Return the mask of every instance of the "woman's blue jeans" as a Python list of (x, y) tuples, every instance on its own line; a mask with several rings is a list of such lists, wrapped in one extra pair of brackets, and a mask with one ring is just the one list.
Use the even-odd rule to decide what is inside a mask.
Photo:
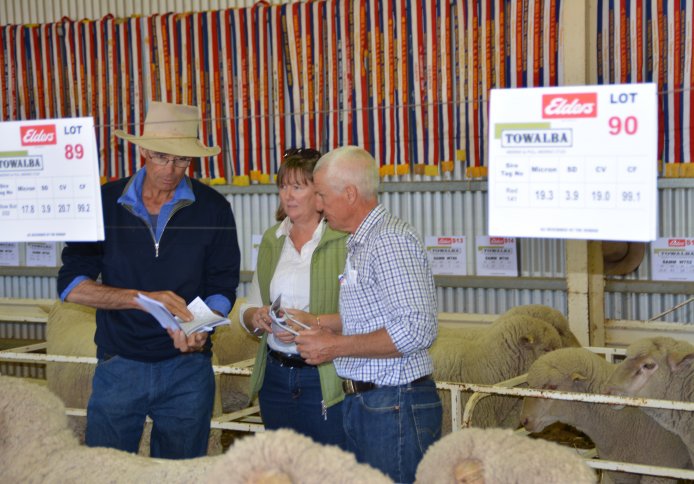
[(427, 448), (441, 436), (442, 407), (433, 379), (419, 383), (388, 387), (381, 387), (365, 392), (347, 396), (343, 402), (344, 424), (348, 449), (355, 454), (359, 462), (366, 463), (383, 472), (397, 483), (414, 483), (416, 469)]
[(268, 355), (263, 384), (259, 393), (260, 410), (265, 428), (269, 430), (288, 428), (305, 435), (322, 444), (336, 445), (344, 448), (344, 431), (342, 425), (342, 403), (335, 404), (324, 411), (322, 407), (322, 394), (317, 367), (289, 368)]
[(152, 457), (175, 459), (191, 458), (206, 455), (207, 451), (215, 387), (210, 355), (202, 353), (192, 353), (153, 363), (130, 360), (117, 356), (99, 361), (93, 378), (92, 391), (87, 410), (86, 445), (94, 447), (109, 447), (135, 453), (138, 449), (146, 416), (154, 421), (151, 434), (150, 452)]

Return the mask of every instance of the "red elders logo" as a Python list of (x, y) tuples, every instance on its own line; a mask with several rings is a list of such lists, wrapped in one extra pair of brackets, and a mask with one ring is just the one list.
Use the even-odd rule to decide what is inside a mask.
[(441, 245), (450, 245), (464, 243), (465, 239), (465, 237), (437, 237), (437, 243)]
[(33, 145), (48, 145), (57, 143), (56, 126), (54, 125), (34, 125), (30, 126), (26, 126), (20, 127), (20, 137), (22, 146)]
[(574, 93), (572, 94), (545, 94), (542, 98), (543, 111), (542, 118), (582, 118), (597, 117), (597, 93)]
[(489, 242), (492, 244), (501, 245), (505, 244), (505, 243), (507, 239), (504, 237), (490, 237)]
[(669, 239), (668, 242), (668, 246), (671, 247), (685, 247), (686, 243), (686, 239)]

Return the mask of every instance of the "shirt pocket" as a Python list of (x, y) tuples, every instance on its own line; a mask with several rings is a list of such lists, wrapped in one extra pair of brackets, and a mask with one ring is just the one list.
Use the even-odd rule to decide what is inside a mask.
[(360, 321), (360, 333), (369, 331), (364, 331), (377, 317), (382, 311), (382, 302), (376, 286), (367, 280), (355, 283), (343, 284), (340, 288), (340, 313), (347, 322), (347, 329), (350, 334), (354, 334), (353, 328), (350, 328), (350, 321)]

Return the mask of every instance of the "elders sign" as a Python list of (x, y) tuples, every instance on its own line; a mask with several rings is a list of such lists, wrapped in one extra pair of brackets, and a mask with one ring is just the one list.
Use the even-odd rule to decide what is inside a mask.
[(630, 84), (622, 85), (492, 90), (490, 99), (489, 166), (489, 236), (611, 240), (650, 241), (656, 239), (657, 211), (657, 95), (655, 84)]
[(93, 241), (105, 239), (101, 207), (99, 171), (93, 122), (92, 118), (68, 118), (31, 121), (6, 122), (0, 123), (0, 139), (4, 140), (0, 154), (0, 219), (3, 229), (0, 233), (0, 242), (75, 241)]

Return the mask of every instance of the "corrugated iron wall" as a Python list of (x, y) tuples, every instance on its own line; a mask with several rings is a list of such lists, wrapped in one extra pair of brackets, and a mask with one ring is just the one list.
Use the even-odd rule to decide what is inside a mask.
[[(422, 236), (431, 235), (465, 235), (468, 239), (467, 267), (475, 267), (474, 236), (487, 234), (486, 211), (486, 190), (443, 192), (386, 192), (381, 195), (381, 201), (392, 213), (412, 224)], [(532, 303), (543, 303), (559, 308), (566, 308), (566, 298), (562, 291), (542, 291), (487, 289), (438, 288), (439, 307), (440, 311), (493, 313), (502, 312), (514, 305)], [(276, 194), (256, 195), (234, 195), (228, 197), (236, 216), (240, 243), (242, 247), (242, 269), (251, 270), (252, 235), (259, 235), (274, 222), (274, 213), (277, 203)], [(564, 277), (564, 241), (540, 239), (527, 239), (520, 242), (522, 276), (531, 277)], [(239, 291), (245, 294), (245, 287)]]
[[(487, 218), (486, 189), (447, 191), (394, 191), (392, 186), (380, 197), (385, 206), (395, 214), (411, 223), (423, 235), (465, 235), (468, 239), (468, 273), (474, 273), (474, 236), (487, 234)], [(560, 290), (477, 288), (459, 288), (439, 287), (438, 292), (439, 310), (449, 312), (498, 313), (518, 304), (543, 303), (566, 312), (566, 294)], [(252, 235), (261, 233), (273, 224), (277, 198), (275, 193), (227, 194), (236, 217), (242, 254), (242, 270), (252, 270)], [(694, 213), (694, 182), (682, 180), (675, 182), (661, 180), (660, 201), (660, 236), (694, 237), (694, 222), (689, 214)], [(520, 244), (520, 270), (523, 277), (560, 278), (565, 276), (565, 245), (563, 240), (539, 239), (521, 239)], [(646, 320), (686, 299), (686, 295), (609, 293), (606, 297), (606, 316), (612, 319)], [(56, 298), (54, 277), (7, 276), (0, 278), (0, 297), (37, 298)], [(694, 323), (694, 306), (690, 304), (660, 320)], [(647, 253), (639, 270), (623, 279), (648, 281), (650, 277), (650, 259)], [(246, 295), (246, 284), (241, 284), (239, 295)], [(403, 189), (412, 188), (416, 183), (408, 183)]]
[(26, 276), (4, 276), (0, 278), (0, 297), (7, 298), (42, 298), (57, 299), (56, 288), (56, 281), (54, 277)]

